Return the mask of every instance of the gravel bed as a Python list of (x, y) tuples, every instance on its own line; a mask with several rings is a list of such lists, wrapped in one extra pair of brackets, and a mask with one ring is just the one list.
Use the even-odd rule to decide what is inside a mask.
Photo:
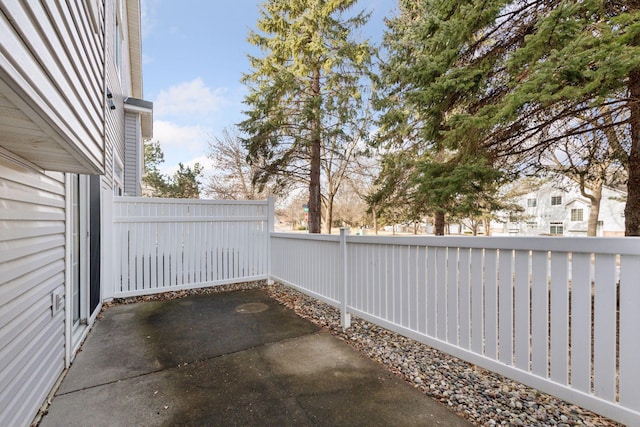
[(400, 376), (411, 384), (476, 425), (490, 426), (497, 425), (524, 426), (619, 426), (623, 425), (584, 409), (474, 365), (361, 319), (352, 316), (351, 328), (343, 332), (340, 326), (340, 314), (337, 309), (283, 285), (275, 284), (264, 287), (271, 297), (349, 344), (372, 359), (382, 364), (392, 372)]
[(115, 299), (104, 306), (180, 298), (188, 296), (260, 288), (266, 291), (270, 297), (344, 341), (362, 353), (383, 365), (392, 372), (476, 425), (485, 426), (503, 425), (516, 426), (623, 426), (619, 423), (479, 367), (356, 317), (352, 316), (350, 329), (343, 331), (340, 326), (340, 312), (335, 308), (281, 284), (268, 285), (263, 281), (252, 282), (134, 297)]

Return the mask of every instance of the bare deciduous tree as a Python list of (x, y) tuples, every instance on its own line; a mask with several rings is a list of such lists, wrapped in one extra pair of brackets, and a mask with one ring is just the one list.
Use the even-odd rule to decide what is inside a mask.
[(247, 153), (236, 131), (225, 128), (220, 136), (213, 136), (209, 143), (209, 150), (208, 157), (213, 161), (214, 170), (206, 190), (208, 196), (219, 199), (246, 200), (253, 200), (266, 198), (270, 193), (268, 188), (261, 189), (253, 180), (258, 166), (248, 164), (247, 159)]

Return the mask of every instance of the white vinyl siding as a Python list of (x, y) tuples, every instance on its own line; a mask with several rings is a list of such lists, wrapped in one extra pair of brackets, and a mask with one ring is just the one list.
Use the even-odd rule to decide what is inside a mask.
[(55, 172), (43, 173), (17, 161), (12, 160), (0, 150), (0, 277), (0, 359), (3, 365), (0, 371), (0, 425), (29, 425), (65, 366), (64, 309), (52, 316), (52, 295), (54, 291), (64, 292), (65, 246), (65, 193), (64, 174)]
[[(103, 82), (103, 35), (95, 32), (84, 2), (14, 1), (0, 4), (0, 39), (2, 43), (2, 53), (0, 57), (0, 70), (3, 76), (0, 82), (0, 97), (20, 118), (20, 124), (10, 121), (0, 123), (0, 146), (28, 160), (42, 169), (83, 173), (104, 173), (103, 107), (104, 103)], [(37, 150), (29, 143), (37, 143)]]

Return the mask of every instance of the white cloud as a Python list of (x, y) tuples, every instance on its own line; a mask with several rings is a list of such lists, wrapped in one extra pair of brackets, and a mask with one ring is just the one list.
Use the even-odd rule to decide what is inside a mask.
[(157, 117), (164, 117), (188, 119), (193, 120), (200, 120), (220, 111), (230, 103), (225, 97), (226, 89), (217, 89), (213, 90), (205, 85), (202, 79), (197, 78), (189, 82), (183, 82), (161, 91), (157, 96), (154, 102), (154, 115)]
[(208, 136), (211, 130), (202, 126), (184, 126), (172, 122), (159, 120), (154, 120), (154, 139), (160, 142), (163, 151), (167, 149), (176, 148), (181, 150), (186, 154), (202, 153), (206, 151)]

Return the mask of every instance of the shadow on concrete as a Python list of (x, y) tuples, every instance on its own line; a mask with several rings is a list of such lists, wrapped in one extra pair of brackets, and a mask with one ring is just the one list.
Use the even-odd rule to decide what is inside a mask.
[(90, 334), (56, 394), (47, 414), (39, 424), (44, 427), (55, 426), (261, 425), (347, 425), (351, 426), (400, 425), (429, 425), (466, 426), (470, 424), (338, 339), (319, 330), (316, 326), (270, 299), (262, 290), (249, 290), (117, 306), (107, 309)]

